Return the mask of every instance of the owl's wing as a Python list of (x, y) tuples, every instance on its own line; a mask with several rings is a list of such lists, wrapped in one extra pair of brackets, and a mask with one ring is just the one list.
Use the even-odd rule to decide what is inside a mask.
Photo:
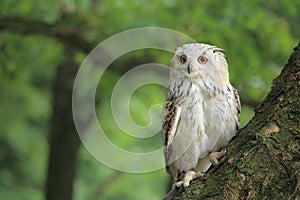
[(164, 146), (165, 144), (166, 148), (169, 148), (172, 143), (174, 137), (179, 123), (180, 116), (181, 110), (179, 106), (171, 101), (167, 101), (165, 104), (163, 116), (163, 131), (162, 129), (163, 134)]
[(234, 98), (234, 102), (235, 106), (234, 106), (236, 109), (236, 117), (237, 131), (239, 128), (239, 118), (241, 110), (241, 104), (239, 96), (238, 91), (237, 89), (233, 88)]
[[(179, 126), (180, 122), (180, 118), (181, 110), (180, 106), (176, 104), (172, 101), (166, 101), (163, 112), (163, 127), (162, 132), (165, 149), (164, 148), (164, 153), (166, 164), (167, 165), (170, 163), (168, 162), (171, 154), (172, 148), (172, 143), (174, 138), (176, 134), (177, 128)], [(168, 166), (167, 166), (166, 166), (167, 172), (168, 170)]]

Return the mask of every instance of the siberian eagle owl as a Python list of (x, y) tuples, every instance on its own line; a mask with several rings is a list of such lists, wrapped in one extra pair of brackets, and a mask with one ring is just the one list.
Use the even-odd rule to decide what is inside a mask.
[(213, 162), (215, 165), (224, 154), (223, 148), (227, 146), (239, 128), (239, 115), (241, 107), (237, 90), (230, 84), (229, 79), (228, 65), (225, 59), (224, 50), (207, 44), (197, 43), (190, 43), (177, 48), (171, 61), (170, 74), (170, 87), (169, 87), (163, 113), (163, 128), (164, 152), (167, 172), (171, 174), (176, 181), (175, 185), (178, 187), (183, 186), (188, 187), (191, 181), (206, 172)]

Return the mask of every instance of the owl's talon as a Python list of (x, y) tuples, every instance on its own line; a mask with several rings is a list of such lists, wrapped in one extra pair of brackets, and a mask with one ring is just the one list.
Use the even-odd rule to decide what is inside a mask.
[(180, 188), (183, 184), (183, 181), (177, 181), (179, 182), (174, 183), (172, 187), (176, 188)]
[(201, 171), (202, 172), (198, 172), (201, 174), (199, 175), (203, 177), (206, 176), (206, 173)]
[(218, 164), (218, 160), (211, 160), (212, 164), (215, 166), (219, 165)]
[(190, 183), (190, 181), (191, 181), (199, 177), (200, 176), (204, 176), (204, 173), (202, 172), (197, 172), (190, 170), (191, 171), (187, 171), (184, 175), (182, 179), (182, 180), (179, 181), (173, 184), (173, 187), (178, 187), (178, 188), (182, 186), (185, 188), (189, 187)]
[(218, 159), (222, 158), (227, 152), (227, 151), (225, 148), (223, 149), (219, 152), (212, 152), (209, 154), (209, 158), (213, 165), (218, 165), (219, 161), (218, 163)]
[(189, 182), (187, 182), (183, 184), (184, 188), (190, 187), (188, 186), (190, 185)]

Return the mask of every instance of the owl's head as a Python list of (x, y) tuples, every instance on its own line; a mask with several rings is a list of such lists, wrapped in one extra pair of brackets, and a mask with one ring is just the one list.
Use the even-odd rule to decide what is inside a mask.
[(224, 56), (224, 50), (207, 44), (197, 43), (191, 43), (189, 44), (184, 44), (183, 46), (176, 48), (175, 53), (171, 60), (171, 78), (182, 79), (190, 81), (197, 81), (205, 79), (209, 79), (217, 83), (227, 84), (229, 80), (228, 75), (228, 66)]

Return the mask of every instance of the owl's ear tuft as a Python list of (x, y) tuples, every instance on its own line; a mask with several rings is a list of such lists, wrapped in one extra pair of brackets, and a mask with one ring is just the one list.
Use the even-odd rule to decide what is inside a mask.
[(219, 52), (224, 54), (225, 52), (225, 50), (223, 49), (217, 48), (213, 50), (213, 53), (215, 53)]

